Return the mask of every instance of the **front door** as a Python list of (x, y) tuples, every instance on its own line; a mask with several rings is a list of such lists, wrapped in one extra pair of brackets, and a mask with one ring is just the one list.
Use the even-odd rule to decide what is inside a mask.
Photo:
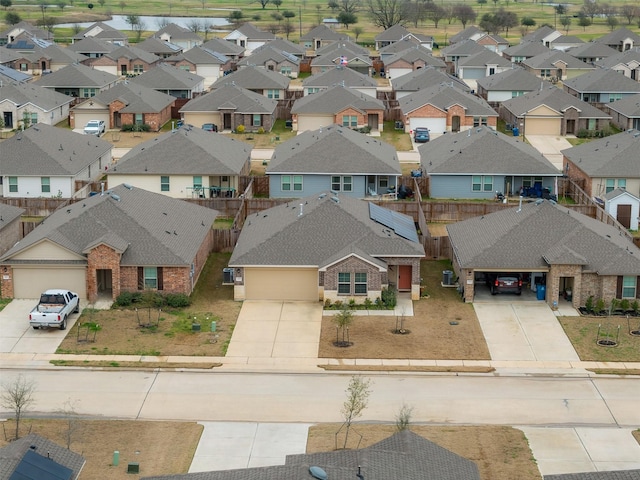
[(378, 128), (378, 114), (369, 114), (368, 117), (368, 127), (372, 130), (377, 130)]
[(97, 294), (107, 294), (111, 297), (112, 287), (112, 269), (96, 269), (97, 289)]
[(571, 119), (572, 120), (567, 120), (566, 125), (566, 134), (575, 134), (575, 120)]
[(223, 122), (224, 128), (225, 130), (229, 130), (232, 128), (231, 125), (231, 114), (229, 113), (224, 113), (223, 116)]
[(456, 133), (460, 131), (460, 116), (456, 115), (452, 116), (452, 126), (451, 124), (452, 132), (455, 133)]
[(4, 127), (9, 129), (13, 129), (13, 112), (3, 112), (3, 115)]
[(398, 290), (400, 291), (407, 290), (411, 290), (412, 269), (412, 265), (399, 265), (398, 284)]
[(621, 225), (628, 229), (630, 228), (631, 216), (631, 205), (623, 204), (617, 206), (617, 211), (616, 218)]

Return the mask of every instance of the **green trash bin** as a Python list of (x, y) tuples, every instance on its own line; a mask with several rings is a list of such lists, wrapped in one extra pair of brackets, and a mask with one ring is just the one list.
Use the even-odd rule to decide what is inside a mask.
[(216, 321), (212, 321), (211, 324), (211, 332), (215, 332), (217, 327)]

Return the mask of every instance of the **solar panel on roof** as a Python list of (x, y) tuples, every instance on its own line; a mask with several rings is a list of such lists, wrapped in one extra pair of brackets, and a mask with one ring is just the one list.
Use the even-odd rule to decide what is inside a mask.
[(375, 221), (393, 230), (398, 235), (406, 239), (417, 243), (419, 241), (413, 220), (407, 216), (381, 207), (371, 202), (369, 204), (370, 218)]
[(39, 480), (71, 480), (74, 471), (62, 465), (31, 450), (27, 450), (22, 459), (14, 471), (9, 480), (22, 480), (26, 479)]

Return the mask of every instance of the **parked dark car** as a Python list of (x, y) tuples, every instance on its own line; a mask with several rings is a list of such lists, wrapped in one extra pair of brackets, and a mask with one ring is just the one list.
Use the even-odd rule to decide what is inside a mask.
[(430, 137), (429, 130), (428, 128), (421, 127), (417, 127), (414, 131), (414, 141), (418, 143), (425, 143), (430, 141)]
[(206, 131), (213, 132), (217, 132), (218, 130), (218, 128), (216, 124), (210, 123), (206, 123), (202, 125), (202, 129)]
[(486, 282), (490, 289), (492, 295), (495, 295), (499, 293), (514, 293), (517, 295), (521, 295), (522, 291), (522, 278), (521, 274), (515, 273), (499, 273), (495, 274), (487, 273), (485, 277)]

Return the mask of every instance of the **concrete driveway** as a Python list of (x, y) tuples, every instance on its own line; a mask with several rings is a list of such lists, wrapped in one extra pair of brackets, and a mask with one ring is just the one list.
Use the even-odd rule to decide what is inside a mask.
[(226, 355), (227, 359), (237, 358), (244, 359), (249, 363), (265, 363), (271, 365), (279, 358), (297, 358), (302, 363), (316, 364), (322, 318), (322, 304), (313, 302), (252, 301), (248, 300), (243, 303)]
[(544, 301), (535, 302), (507, 303), (488, 302), (484, 303), (474, 303), (474, 307), (489, 349), (492, 360), (523, 361), (580, 361), (577, 353), (566, 336), (553, 311)]
[(0, 338), (0, 352), (5, 353), (54, 353), (71, 328), (72, 328), (80, 314), (72, 314), (68, 319), (67, 330), (63, 331), (56, 329), (41, 329), (35, 330), (30, 326), (28, 318), (30, 312), (38, 302), (38, 299), (13, 299), (0, 313), (0, 330), (2, 334)]
[(567, 138), (557, 135), (526, 135), (526, 140), (554, 165), (561, 172), (563, 168), (563, 156), (561, 152), (562, 150), (573, 147), (566, 139)]

